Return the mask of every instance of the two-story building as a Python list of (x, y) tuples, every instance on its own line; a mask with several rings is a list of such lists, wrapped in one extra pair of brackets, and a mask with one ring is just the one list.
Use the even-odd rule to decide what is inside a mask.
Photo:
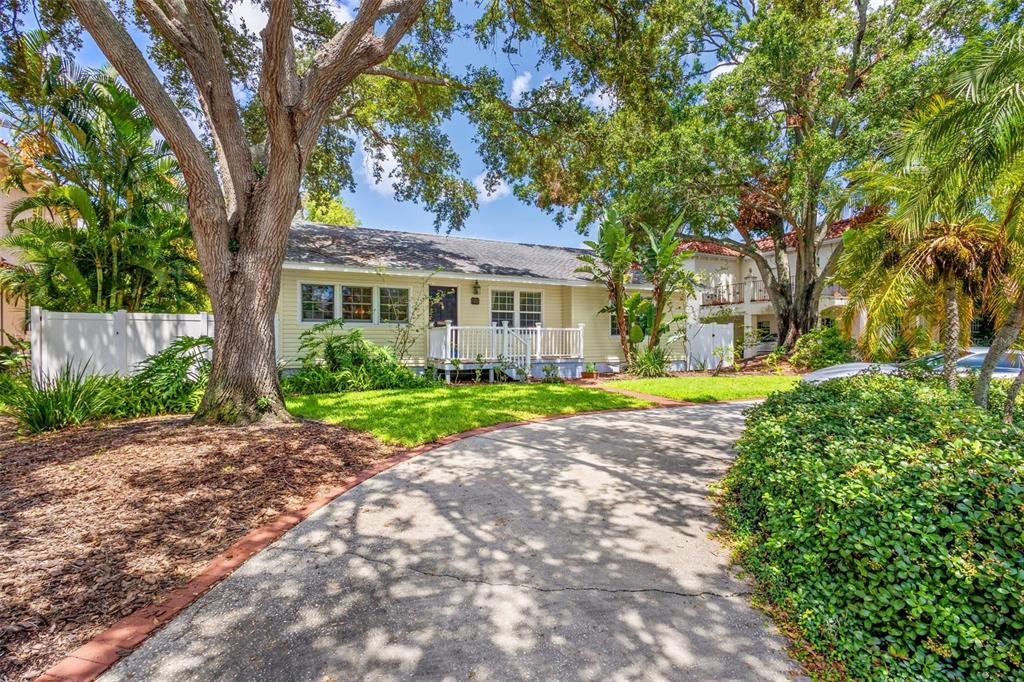
[[(696, 299), (690, 302), (689, 313), (691, 319), (733, 320), (735, 340), (743, 342), (744, 357), (769, 352), (777, 346), (779, 330), (778, 316), (772, 304), (765, 284), (753, 259), (735, 250), (722, 245), (688, 241), (683, 247), (696, 253), (691, 262), (700, 282)], [(845, 290), (835, 285), (826, 285), (823, 290), (819, 303), (819, 311), (823, 324), (832, 324), (841, 317), (848, 300)], [(822, 243), (817, 255), (817, 267), (823, 269), (851, 222), (843, 220), (833, 224)], [(790, 246), (787, 250), (790, 273), (796, 269), (796, 249)], [(856, 337), (864, 324), (859, 318), (848, 331)], [(771, 241), (763, 240), (758, 244), (767, 255), (772, 251)]]

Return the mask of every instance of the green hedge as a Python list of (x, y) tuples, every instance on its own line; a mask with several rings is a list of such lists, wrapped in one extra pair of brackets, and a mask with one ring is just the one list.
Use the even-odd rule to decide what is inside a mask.
[(750, 414), (737, 459), (724, 484), (724, 508), (742, 563), (756, 578), (765, 597), (786, 612), (805, 639), (828, 658), (840, 662), (850, 676), (859, 679), (1024, 679), (1024, 433), (971, 406), (966, 394), (952, 394), (933, 383), (870, 375), (775, 394)]

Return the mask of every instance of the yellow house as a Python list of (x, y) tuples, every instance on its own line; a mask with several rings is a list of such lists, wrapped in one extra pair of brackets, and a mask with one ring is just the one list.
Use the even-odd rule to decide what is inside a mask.
[[(557, 366), (562, 377), (575, 377), (591, 362), (601, 371), (616, 371), (621, 365), (620, 343), (614, 317), (603, 311), (609, 301), (605, 286), (576, 271), (583, 249), (496, 241), (457, 236), (341, 227), (297, 221), (292, 227), (284, 265), (277, 314), (278, 353), (286, 368), (299, 365), (299, 337), (304, 331), (325, 320), (343, 320), (346, 327), (362, 329), (367, 339), (396, 348), (403, 362), (415, 367), (432, 365), (446, 371), (481, 368), (522, 367), (535, 376), (542, 375), (544, 366)], [(684, 356), (683, 342), (671, 348), (678, 365)], [(632, 286), (637, 290), (651, 289), (638, 279)], [(685, 310), (685, 301), (679, 300), (676, 313)]]

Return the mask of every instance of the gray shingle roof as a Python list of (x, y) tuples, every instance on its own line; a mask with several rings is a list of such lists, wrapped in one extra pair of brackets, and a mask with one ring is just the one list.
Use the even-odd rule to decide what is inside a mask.
[(511, 276), (543, 279), (589, 281), (589, 276), (574, 271), (580, 264), (576, 256), (590, 252), (584, 249), (507, 242), (437, 234), (416, 233), (364, 228), (348, 228), (295, 220), (290, 230), (286, 261), (315, 264), (329, 264), (354, 267), (456, 272), (469, 274)]

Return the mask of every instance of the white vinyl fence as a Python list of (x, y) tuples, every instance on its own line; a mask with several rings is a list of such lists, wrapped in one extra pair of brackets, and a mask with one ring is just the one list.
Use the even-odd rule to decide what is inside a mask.
[(734, 346), (734, 326), (730, 324), (708, 324), (690, 323), (687, 329), (687, 369), (693, 370), (704, 369), (710, 369), (718, 365), (724, 359), (724, 366), (732, 365), (732, 353)]
[(212, 336), (214, 332), (214, 318), (210, 313), (184, 314), (131, 313), (123, 311), (107, 313), (72, 313), (47, 311), (34, 306), (31, 310), (30, 338), (34, 381), (38, 382), (44, 377), (55, 375), (63, 366), (70, 363), (74, 368), (84, 368), (90, 374), (130, 374), (143, 359), (166, 348), (180, 336)]

